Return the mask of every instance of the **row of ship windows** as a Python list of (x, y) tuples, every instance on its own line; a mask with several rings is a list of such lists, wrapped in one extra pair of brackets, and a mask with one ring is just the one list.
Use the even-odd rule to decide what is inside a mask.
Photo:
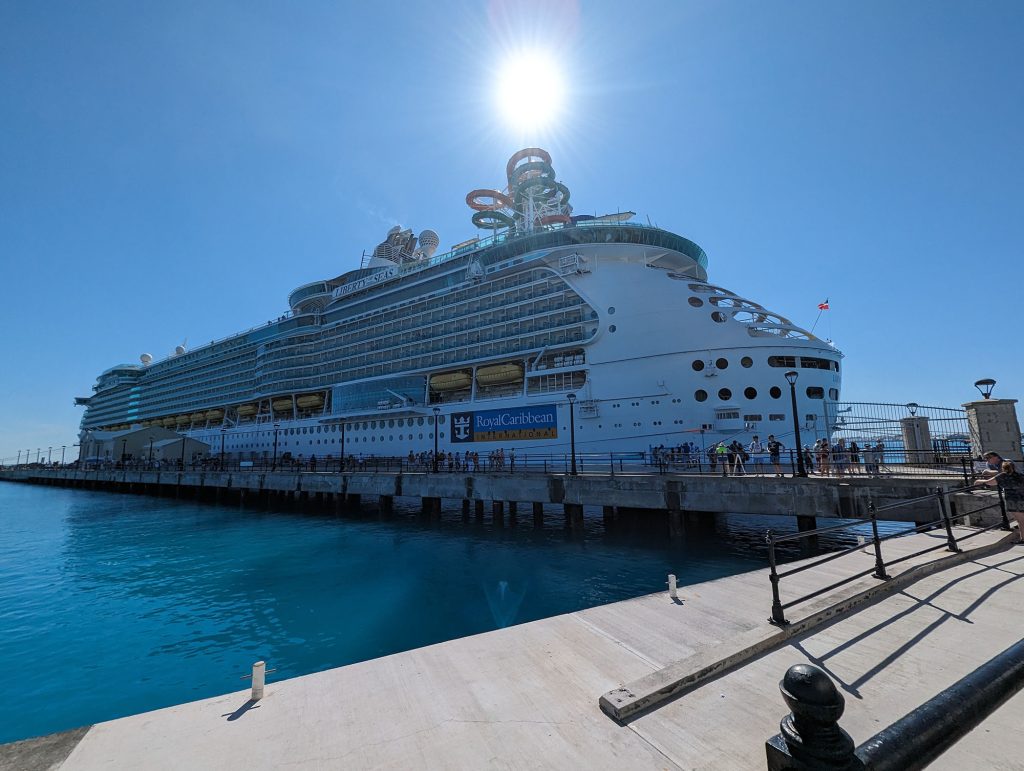
[[(805, 391), (808, 398), (815, 399), (823, 399), (825, 395), (825, 388), (817, 386), (808, 386)], [(724, 387), (718, 390), (718, 398), (722, 401), (729, 401), (733, 395), (731, 389)], [(699, 389), (694, 392), (694, 397), (697, 402), (703, 402), (707, 400), (709, 395), (705, 389)], [(743, 392), (744, 397), (749, 400), (757, 399), (758, 393), (754, 387), (746, 387)], [(777, 399), (782, 396), (782, 390), (777, 386), (772, 386), (769, 390), (770, 398)], [(839, 391), (835, 388), (828, 388), (828, 397), (833, 400), (839, 400)]]
[(510, 320), (503, 324), (474, 326), (472, 330), (452, 333), (441, 326), (433, 328), (429, 344), (417, 344), (400, 336), (384, 339), (374, 343), (364, 343), (357, 347), (332, 348), (328, 351), (322, 350), (315, 354), (290, 356), (287, 361), (276, 364), (266, 361), (260, 363), (261, 370), (267, 373), (284, 374), (289, 370), (301, 369), (318, 364), (338, 364), (345, 370), (370, 362), (398, 360), (445, 350), (450, 348), (494, 341), (539, 331), (583, 323), (583, 311), (578, 309), (574, 311), (552, 313), (534, 320), (516, 321)]
[[(554, 330), (529, 337), (513, 338), (484, 345), (472, 346), (424, 356), (346, 369), (340, 375), (346, 382), (364, 378), (428, 369), (449, 367), (484, 359), (521, 354), (551, 346), (582, 342), (592, 336), (593, 332), (586, 333), (582, 327)], [(267, 391), (301, 390), (332, 385), (339, 381), (339, 374), (321, 373), (317, 376), (276, 381), (265, 381), (262, 388)]]
[(293, 359), (297, 356), (321, 354), (325, 349), (344, 350), (355, 345), (367, 349), (395, 348), (403, 344), (436, 339), (446, 334), (465, 332), (471, 330), (477, 332), (487, 329), (500, 329), (503, 324), (518, 322), (529, 325), (531, 321), (568, 311), (582, 321), (582, 299), (573, 292), (563, 292), (561, 303), (542, 302), (523, 303), (516, 305), (506, 305), (500, 313), (488, 313), (464, 316), (457, 321), (450, 319), (435, 319), (418, 326), (411, 332), (397, 332), (394, 328), (381, 325), (355, 333), (340, 335), (327, 332), (308, 342), (299, 343), (295, 341), (284, 342), (260, 355), (258, 360), (261, 365), (267, 366), (284, 359)]
[[(802, 356), (768, 356), (768, 366), (777, 367), (816, 369), (839, 371), (839, 362), (830, 359)], [(693, 361), (691, 365), (694, 371), (703, 371), (706, 366), (712, 366), (717, 369), (723, 370), (729, 368), (729, 360), (721, 356), (713, 362), (699, 359)], [(744, 368), (750, 368), (753, 364), (753, 359), (747, 355), (740, 359), (740, 365)]]
[(489, 293), (478, 292), (475, 296), (468, 296), (443, 304), (451, 295), (444, 296), (434, 299), (425, 299), (404, 309), (383, 312), (365, 313), (333, 325), (314, 335), (269, 342), (266, 347), (267, 351), (290, 347), (307, 340), (314, 341), (326, 338), (339, 338), (347, 342), (379, 337), (385, 330), (402, 332), (409, 331), (423, 325), (439, 322), (449, 323), (463, 315), (469, 315), (505, 307), (511, 299), (520, 300), (555, 296), (567, 290), (565, 282), (543, 275), (538, 278), (526, 277), (514, 287), (526, 282), (531, 285), (511, 291), (496, 287)]

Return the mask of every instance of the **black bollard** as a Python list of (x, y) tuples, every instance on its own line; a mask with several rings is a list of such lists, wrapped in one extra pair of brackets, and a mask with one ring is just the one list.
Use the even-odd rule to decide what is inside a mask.
[(837, 724), (845, 708), (845, 699), (824, 671), (810, 664), (798, 664), (789, 668), (779, 686), (784, 700), (792, 712), (780, 722), (780, 732), (766, 742), (767, 764), (768, 771), (810, 771), (814, 769), (832, 769), (836, 771), (856, 771), (866, 768), (855, 753), (854, 740)]

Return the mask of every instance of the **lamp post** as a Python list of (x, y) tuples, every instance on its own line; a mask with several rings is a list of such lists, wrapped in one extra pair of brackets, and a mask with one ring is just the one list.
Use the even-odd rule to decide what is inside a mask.
[(802, 477), (806, 477), (807, 473), (804, 463), (797, 403), (795, 386), (799, 373), (794, 370), (785, 372), (785, 377), (790, 386), (796, 447), (796, 454), (797, 466), (796, 475)]
[(62, 446), (61, 449), (62, 450), (61, 457), (61, 464), (62, 468), (64, 466), (66, 446)]
[(37, 448), (37, 454), (36, 463), (38, 464), (40, 461), (41, 452), (41, 448)]
[(222, 427), (220, 430), (221, 434), (220, 462), (220, 469), (223, 470), (224, 468), (225, 442), (226, 428)]
[(280, 422), (274, 422), (274, 439), (273, 452), (272, 471), (276, 471), (276, 467), (278, 444), (278, 437), (280, 426)]
[(124, 463), (126, 454), (126, 447), (127, 439), (123, 437), (122, 442), (122, 451), (120, 455), (120, 460), (122, 464)]
[(185, 467), (186, 442), (187, 438), (185, 434), (181, 434), (181, 441), (182, 445), (181, 449), (180, 460), (181, 470), (184, 471)]
[(981, 394), (984, 399), (989, 399), (996, 383), (995, 379), (987, 378), (978, 380), (974, 384)]
[(52, 446), (48, 447), (48, 461), (47, 466), (52, 465)]
[(345, 467), (345, 454), (346, 450), (345, 443), (345, 437), (346, 421), (343, 419), (341, 423), (341, 454), (340, 471), (344, 471)]
[(569, 393), (567, 397), (569, 403), (570, 419), (570, 432), (571, 454), (570, 475), (577, 476), (577, 469), (575, 447), (574, 405), (576, 398), (576, 393)]
[(154, 437), (150, 436), (148, 459), (150, 466), (153, 461), (153, 453)]
[(20, 462), (21, 452), (19, 448), (18, 453), (17, 460), (17, 464), (15, 464), (20, 466)]
[(438, 442), (439, 432), (438, 428), (439, 424), (438, 420), (440, 412), (440, 408), (434, 406), (433, 410), (434, 416), (434, 444), (433, 463), (432, 465), (434, 474), (438, 472)]

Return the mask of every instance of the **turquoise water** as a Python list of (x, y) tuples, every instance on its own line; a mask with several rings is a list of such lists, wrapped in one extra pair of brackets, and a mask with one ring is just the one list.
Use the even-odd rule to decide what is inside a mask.
[[(137, 496), (0, 483), (0, 661), (4, 667), (4, 699), (0, 700), (0, 743), (247, 688), (240, 678), (260, 658), (278, 670), (270, 679), (286, 678), (664, 589), (665, 575), (674, 571), (685, 585), (765, 566), (764, 530), (792, 531), (792, 521), (784, 518), (723, 516), (710, 525), (696, 525), (675, 542), (656, 529), (621, 528), (607, 533), (599, 516), (589, 516), (583, 535), (568, 535), (555, 507), (544, 529), (534, 529), (528, 511), (515, 529), (462, 521), (457, 510), (446, 511), (440, 522), (427, 523), (397, 507), (394, 520), (282, 512)], [(766, 583), (765, 614), (771, 607)]]

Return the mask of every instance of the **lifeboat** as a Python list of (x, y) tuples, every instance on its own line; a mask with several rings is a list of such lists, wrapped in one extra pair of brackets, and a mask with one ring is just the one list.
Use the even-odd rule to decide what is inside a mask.
[(521, 382), (523, 378), (523, 366), (518, 363), (504, 363), (500, 364), (477, 368), (477, 383), (484, 386), (498, 385), (517, 382)]
[(205, 419), (209, 421), (218, 421), (223, 418), (224, 412), (222, 409), (213, 409), (205, 412)]
[(205, 412), (197, 412), (191, 414), (190, 418), (193, 423), (200, 423), (205, 421)]
[(299, 408), (306, 409), (317, 408), (322, 407), (324, 403), (324, 399), (322, 395), (317, 394), (313, 395), (308, 395), (300, 396), (296, 399), (296, 403)]
[(237, 413), (239, 417), (248, 417), (256, 414), (257, 410), (257, 406), (252, 404), (247, 404), (241, 405), (237, 408)]
[(470, 388), (472, 383), (472, 377), (471, 373), (464, 371), (457, 371), (433, 375), (430, 379), (430, 388), (435, 391), (439, 392), (461, 390)]
[(170, 427), (175, 425), (175, 417), (165, 417), (159, 422), (165, 427)]
[(191, 421), (190, 415), (180, 415), (175, 418), (175, 423), (180, 426), (184, 425), (188, 425)]
[(275, 412), (291, 411), (293, 405), (291, 399), (279, 399), (272, 402), (272, 407)]

